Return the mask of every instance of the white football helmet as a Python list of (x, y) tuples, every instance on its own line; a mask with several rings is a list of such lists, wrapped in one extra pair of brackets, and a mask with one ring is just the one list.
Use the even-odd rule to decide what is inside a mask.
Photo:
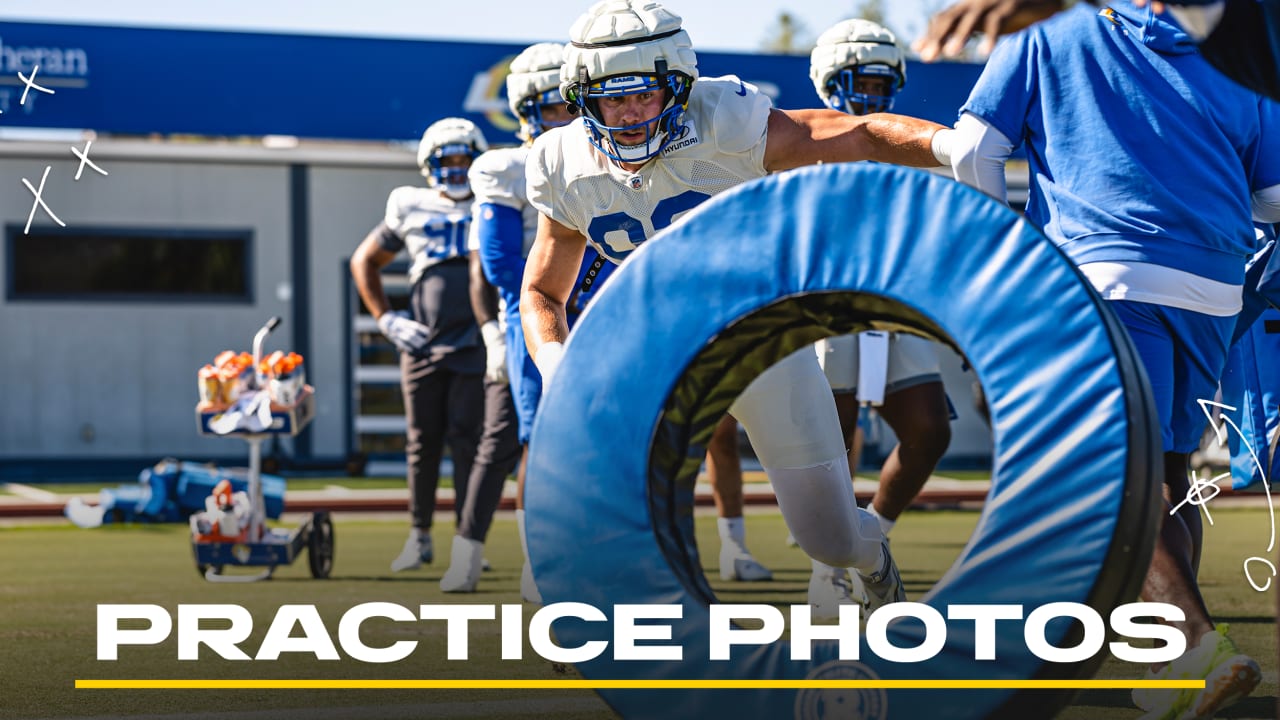
[[(428, 186), (438, 187), (451, 198), (460, 199), (471, 194), (467, 174), (471, 161), (488, 149), (488, 144), (479, 128), (470, 120), (455, 117), (441, 120), (429, 126), (423, 135), (418, 148), (417, 160), (423, 174), (428, 180)], [(441, 161), (448, 156), (465, 156), (468, 160), (465, 165), (446, 165)]]
[(564, 46), (558, 43), (538, 43), (527, 48), (512, 60), (506, 82), (508, 102), (511, 111), (521, 122), (520, 136), (529, 141), (551, 126), (542, 118), (542, 106), (564, 103), (560, 90), (560, 70), (563, 60)]
[[(682, 116), (687, 107), (690, 89), (697, 76), (696, 59), (688, 33), (681, 28), (681, 18), (652, 0), (603, 0), (578, 19), (570, 30), (571, 44), (566, 46), (560, 86), (562, 96), (584, 116), (592, 144), (608, 157), (620, 162), (641, 163), (657, 155), (669, 141), (683, 134)], [(629, 126), (608, 126), (603, 121), (598, 104), (599, 98), (622, 96), (652, 91), (664, 92), (667, 101), (657, 118)], [(645, 141), (629, 145), (619, 142), (614, 133), (645, 129)]]
[[(855, 115), (887, 111), (892, 108), (894, 96), (905, 84), (906, 70), (904, 53), (898, 45), (894, 34), (877, 23), (861, 19), (850, 19), (838, 23), (820, 36), (811, 54), (810, 75), (816, 91), (828, 107)], [(858, 78), (883, 78), (884, 91), (869, 91)]]

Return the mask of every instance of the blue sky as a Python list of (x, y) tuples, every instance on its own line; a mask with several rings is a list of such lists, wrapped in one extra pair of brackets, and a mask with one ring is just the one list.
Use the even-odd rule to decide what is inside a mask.
[[(446, 2), (439, 0), (357, 0), (340, 3), (299, 0), (179, 0), (62, 0), (40, 3), (5, 0), (0, 3), (0, 20), (263, 31), (516, 42), (562, 39), (574, 19), (591, 4), (590, 0), (469, 0)], [(812, 37), (840, 19), (853, 16), (862, 3), (852, 0), (843, 2), (766, 0), (674, 0), (666, 5), (685, 18), (685, 25), (697, 48), (728, 51), (756, 51), (783, 10), (798, 18)], [(923, 29), (925, 8), (942, 5), (938, 0), (883, 0), (891, 25), (906, 37), (899, 38), (908, 44)]]

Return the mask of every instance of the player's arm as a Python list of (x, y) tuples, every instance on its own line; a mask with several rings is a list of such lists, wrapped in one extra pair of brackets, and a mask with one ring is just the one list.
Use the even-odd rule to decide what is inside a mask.
[(886, 113), (855, 116), (828, 109), (812, 110), (786, 110), (772, 109), (769, 116), (764, 159), (765, 170), (775, 172), (825, 162), (843, 162), (869, 160), (918, 167), (934, 167), (944, 164), (935, 154), (933, 144), (935, 134), (948, 128), (930, 121)]
[(952, 136), (950, 151), (953, 173), (956, 180), (980, 190), (1007, 205), (1007, 186), (1005, 166), (1015, 147), (1014, 142), (986, 121), (966, 111), (961, 117)]
[(386, 235), (391, 232), (385, 224), (380, 224), (370, 232), (357, 248), (349, 263), (352, 275), (358, 294), (373, 317), (377, 319), (390, 310), (390, 304), (381, 281), (381, 271), (395, 259), (397, 252), (386, 249)]
[(473, 251), (469, 253), (469, 299), (477, 324), (483, 326), (489, 322), (496, 322), (498, 311), (498, 300), (496, 287), (490, 283), (485, 274), (480, 252)]
[(962, 54), (971, 35), (980, 31), (986, 35), (978, 50), (984, 57), (993, 51), (997, 36), (1014, 32), (1053, 15), (1064, 8), (1063, 0), (961, 0), (938, 12), (931, 18), (925, 35), (912, 44), (924, 62), (931, 62), (942, 56), (958, 57)]
[(473, 230), (476, 234), (476, 245), (485, 275), (491, 283), (509, 294), (508, 297), (519, 297), (524, 269), (524, 260), (521, 255), (524, 233), (522, 212), (508, 206), (495, 203), (485, 203), (474, 213)]
[(1255, 152), (1247, 162), (1247, 171), (1252, 192), (1251, 197), (1252, 212), (1255, 222), (1272, 223), (1280, 222), (1280, 161), (1274, 150), (1277, 138), (1280, 134), (1280, 104), (1261, 98), (1258, 105), (1260, 130)]
[(480, 252), (474, 250), (469, 253), (469, 299), (486, 351), (486, 379), (493, 382), (503, 382), (507, 381), (506, 354), (507, 350), (505, 336), (498, 321), (498, 313), (499, 307), (497, 290), (486, 278)]
[(521, 293), (520, 312), (527, 346), (546, 382), (558, 362), (563, 343), (569, 334), (565, 306), (574, 288), (587, 244), (585, 238), (575, 230), (541, 214), (536, 237), (526, 264)]
[(383, 334), (402, 352), (417, 354), (423, 351), (430, 339), (430, 329), (415, 321), (405, 312), (392, 312), (381, 279), (381, 270), (392, 262), (403, 245), (402, 239), (384, 222), (371, 231), (352, 256), (350, 267), (358, 293)]

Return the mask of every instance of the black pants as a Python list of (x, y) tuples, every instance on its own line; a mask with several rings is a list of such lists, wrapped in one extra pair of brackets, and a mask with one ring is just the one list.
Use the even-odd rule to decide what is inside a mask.
[(454, 482), (457, 489), (458, 517), (457, 535), (472, 540), (484, 541), (501, 499), (506, 479), (514, 471), (522, 451), (518, 441), (518, 423), (509, 382), (486, 382), (484, 386), (484, 411), (483, 430), (470, 474), (464, 487)]
[(459, 373), (425, 359), (401, 354), (402, 387), (407, 423), (406, 444), (407, 476), (410, 493), (410, 510), (414, 526), (423, 530), (431, 528), (444, 444), (448, 442), (454, 467), (455, 490), (459, 499), (465, 497), (467, 480), (470, 476), (480, 439), (484, 414), (484, 375)]

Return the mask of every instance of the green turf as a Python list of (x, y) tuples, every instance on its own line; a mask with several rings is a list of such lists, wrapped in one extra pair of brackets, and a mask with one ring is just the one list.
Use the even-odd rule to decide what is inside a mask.
[[(341, 611), (363, 602), (382, 601), (414, 608), (423, 603), (464, 601), (491, 604), (518, 602), (519, 549), (513, 520), (498, 520), (485, 551), (495, 570), (484, 575), (479, 594), (460, 597), (440, 594), (437, 585), (448, 551), (449, 526), (436, 528), (438, 563), (418, 571), (393, 576), (386, 567), (404, 540), (404, 522), (338, 518), (335, 577), (323, 582), (310, 579), (304, 560), (280, 570), (273, 581), (251, 584), (211, 584), (196, 575), (184, 526), (176, 525), (108, 526), (88, 532), (55, 525), (0, 530), (0, 677), (7, 679), (0, 693), (0, 718), (86, 717), (144, 715), (218, 717), (217, 713), (256, 712), (252, 718), (283, 717), (289, 709), (322, 707), (350, 717), (519, 717), (570, 718), (609, 717), (590, 692), (548, 691), (120, 691), (71, 689), (74, 678), (566, 678), (543, 660), (498, 661), (498, 630), (482, 625), (472, 629), (471, 661), (446, 661), (444, 623), (367, 622), (361, 638), (372, 647), (407, 639), (420, 641), (419, 649), (404, 662), (380, 666), (346, 660), (327, 664), (296, 655), (275, 663), (222, 661), (204, 649), (200, 662), (178, 662), (173, 638), (158, 647), (124, 647), (117, 663), (95, 661), (95, 604), (100, 603), (154, 603), (174, 611), (178, 604), (236, 603), (249, 609), (257, 624), (243, 647), (253, 655), (276, 608), (289, 603), (316, 603), (333, 636)], [(1208, 603), (1218, 619), (1228, 621), (1241, 648), (1261, 661), (1266, 679), (1255, 695), (1229, 710), (1228, 717), (1272, 717), (1276, 692), (1276, 644), (1272, 595), (1251, 590), (1239, 572), (1244, 556), (1265, 553), (1268, 525), (1265, 510), (1223, 510), (1214, 513), (1216, 524), (1207, 528), (1202, 581)], [(965, 512), (920, 512), (907, 515), (894, 532), (894, 547), (910, 596), (919, 597), (943, 574), (966, 543), (979, 515)], [(774, 583), (724, 584), (714, 572), (715, 552), (703, 557), (721, 601), (804, 604), (809, 564), (798, 550), (785, 547), (786, 528), (775, 513), (748, 516), (749, 544), (759, 559), (775, 571)], [(1084, 692), (1062, 718), (1138, 718), (1124, 691)], [(699, 546), (718, 548), (714, 517), (698, 517)], [(1099, 678), (1138, 678), (1141, 670), (1115, 661), (1103, 665)]]
[[(338, 476), (334, 477), (291, 477), (287, 479), (287, 489), (292, 490), (321, 490), (335, 486), (355, 490), (390, 489), (403, 489), (407, 487), (404, 477), (358, 477)], [(93, 494), (104, 488), (113, 488), (130, 484), (121, 482), (55, 483), (24, 483), (38, 489), (65, 495)], [(440, 480), (440, 488), (453, 488), (452, 476), (442, 476)], [(0, 492), (5, 492), (4, 485), (0, 483)]]
[(991, 481), (991, 470), (939, 470), (934, 473), (939, 476), (954, 480), (973, 481)]

